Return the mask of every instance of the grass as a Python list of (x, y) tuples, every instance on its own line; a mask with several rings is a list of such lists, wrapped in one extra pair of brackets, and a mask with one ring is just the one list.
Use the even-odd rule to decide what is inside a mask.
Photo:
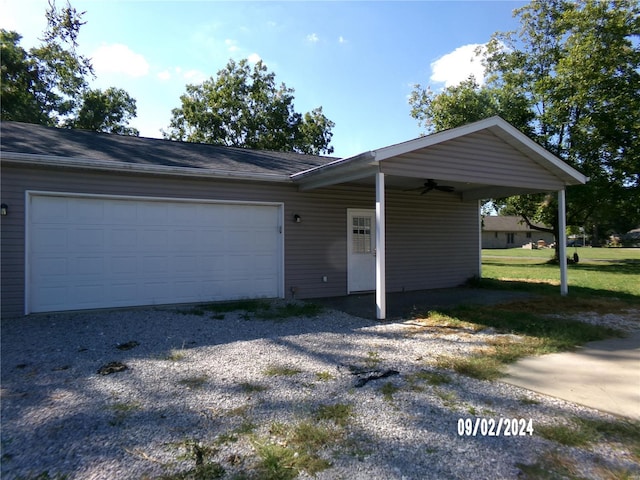
[(312, 476), (331, 467), (331, 462), (321, 456), (319, 452), (337, 446), (341, 443), (343, 435), (343, 428), (348, 424), (352, 414), (352, 406), (347, 404), (335, 404), (331, 405), (320, 405), (311, 420), (305, 420), (293, 425), (288, 425), (281, 423), (275, 423), (271, 425), (269, 439), (253, 438), (252, 443), (259, 460), (254, 470), (258, 478), (268, 480), (282, 480), (295, 479), (302, 471)]
[[(571, 256), (575, 250), (580, 257), (580, 263), (568, 265), (568, 277), (571, 295), (585, 296), (596, 295), (609, 297), (616, 296), (636, 303), (640, 302), (640, 249), (620, 248), (572, 248), (567, 251)], [(559, 269), (557, 265), (550, 265), (546, 263), (553, 255), (553, 250), (493, 249), (483, 251), (483, 279), (489, 280), (492, 286), (520, 289), (533, 287), (539, 293), (550, 292), (549, 287), (559, 285)], [(557, 287), (552, 289), (557, 293)]]
[(397, 386), (391, 382), (385, 382), (379, 390), (382, 393), (384, 397), (387, 402), (392, 402), (393, 400), (393, 396), (396, 392), (400, 390), (400, 387)]
[(323, 307), (317, 304), (306, 302), (291, 302), (281, 305), (273, 301), (262, 299), (247, 299), (238, 301), (224, 302), (218, 302), (203, 304), (177, 310), (179, 314), (190, 315), (203, 316), (207, 314), (211, 314), (210, 318), (220, 320), (225, 318), (225, 313), (240, 311), (245, 319), (282, 320), (294, 317), (312, 317), (317, 315), (322, 312)]
[[(490, 327), (501, 333), (510, 335), (494, 336), (486, 342), (486, 346), (478, 348), (472, 355), (465, 357), (455, 356), (443, 356), (436, 359), (435, 367), (449, 369), (461, 374), (482, 380), (494, 380), (502, 375), (505, 365), (515, 362), (522, 357), (571, 350), (578, 346), (588, 342), (622, 335), (620, 331), (607, 327), (589, 324), (568, 318), (549, 318), (535, 308), (539, 300), (534, 300), (531, 305), (524, 301), (491, 306), (458, 307), (448, 311), (444, 314), (438, 314), (438, 318), (446, 318), (446, 324), (450, 324), (449, 318), (454, 318), (463, 325), (472, 324), (474, 330), (480, 331)], [(438, 322), (430, 318), (428, 314), (426, 319), (420, 319), (420, 323), (437, 326)], [(544, 313), (549, 306), (543, 303), (537, 307)]]
[(285, 366), (277, 365), (272, 365), (267, 368), (263, 373), (268, 376), (274, 377), (277, 376), (294, 376), (302, 372), (302, 370), (295, 368)]
[(449, 329), (479, 332), (490, 327), (500, 334), (513, 334), (495, 336), (469, 357), (441, 357), (435, 361), (435, 366), (479, 379), (492, 380), (502, 376), (505, 365), (527, 356), (571, 350), (584, 343), (623, 335), (615, 329), (585, 323), (571, 317), (584, 312), (609, 313), (640, 307), (640, 249), (587, 249), (578, 250), (582, 261), (569, 267), (570, 295), (562, 297), (558, 293), (559, 268), (545, 263), (553, 255), (553, 251), (516, 249), (502, 250), (484, 250), (483, 279), (476, 283), (480, 287), (521, 290), (534, 293), (533, 297), (500, 305), (463, 307), (427, 312), (414, 319), (415, 329)]
[(314, 417), (316, 421), (330, 421), (341, 427), (345, 427), (353, 416), (353, 408), (351, 404), (336, 403), (338, 404), (324, 405), (319, 406)]
[(640, 422), (636, 422), (625, 420), (612, 421), (579, 417), (574, 417), (567, 424), (540, 425), (535, 428), (535, 433), (549, 440), (568, 446), (584, 446), (590, 444), (596, 444), (603, 439), (619, 441), (629, 446), (630, 452), (634, 457), (636, 461), (640, 461)]

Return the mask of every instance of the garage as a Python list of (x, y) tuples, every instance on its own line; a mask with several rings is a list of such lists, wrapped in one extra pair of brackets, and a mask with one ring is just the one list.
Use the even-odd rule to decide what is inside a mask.
[(26, 227), (26, 313), (101, 308), (167, 304), (283, 296), (283, 263), (282, 204), (207, 201), (203, 200), (27, 192)]

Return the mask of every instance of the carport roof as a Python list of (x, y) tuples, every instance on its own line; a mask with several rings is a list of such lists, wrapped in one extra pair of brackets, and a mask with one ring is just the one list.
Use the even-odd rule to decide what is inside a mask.
[(409, 189), (421, 186), (428, 179), (448, 183), (465, 200), (505, 197), (511, 195), (544, 191), (559, 191), (566, 186), (586, 183), (589, 179), (499, 117), (492, 117), (474, 123), (371, 151), (355, 156), (320, 165), (292, 175), (292, 179), (298, 183), (303, 190), (347, 182), (373, 183), (373, 177), (378, 171), (387, 174), (387, 188)]

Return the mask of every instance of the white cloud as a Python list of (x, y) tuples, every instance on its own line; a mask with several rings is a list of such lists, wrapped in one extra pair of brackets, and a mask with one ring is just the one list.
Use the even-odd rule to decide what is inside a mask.
[(207, 75), (200, 71), (195, 69), (185, 71), (182, 75), (183, 79), (192, 83), (202, 83), (208, 78)]
[(92, 64), (97, 73), (118, 73), (127, 75), (133, 77), (141, 77), (147, 75), (149, 71), (149, 65), (143, 56), (132, 51), (128, 46), (121, 44), (113, 44), (111, 45), (103, 45), (96, 50), (91, 57)]
[(445, 87), (455, 86), (465, 80), (472, 74), (475, 78), (476, 82), (481, 86), (484, 82), (485, 70), (481, 61), (481, 57), (476, 55), (476, 49), (481, 46), (484, 51), (486, 48), (484, 44), (469, 44), (457, 48), (453, 51), (439, 58), (431, 64), (431, 68), (432, 74), (430, 78), (431, 82), (444, 83)]
[(163, 71), (158, 73), (157, 76), (159, 79), (164, 81), (172, 79), (171, 78), (171, 74), (169, 70), (165, 70)]
[(226, 46), (229, 53), (233, 53), (238, 51), (239, 49), (238, 44), (237, 46), (237, 41), (229, 39), (224, 40), (225, 47)]
[(317, 34), (315, 33), (314, 33), (307, 35), (307, 37), (306, 38), (308, 42), (313, 43), (317, 43), (319, 40), (319, 38)]
[(347, 41), (343, 36), (339, 36), (338, 41), (341, 44), (347, 43)]
[(247, 58), (248, 62), (252, 64), (255, 64), (262, 60), (259, 54), (255, 53), (251, 53)]

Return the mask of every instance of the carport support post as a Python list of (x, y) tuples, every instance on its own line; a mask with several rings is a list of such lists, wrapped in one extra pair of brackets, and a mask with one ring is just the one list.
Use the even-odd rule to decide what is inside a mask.
[(376, 307), (377, 319), (382, 320), (386, 319), (386, 263), (385, 240), (385, 178), (383, 172), (377, 172), (376, 175)]
[(567, 266), (566, 247), (566, 198), (565, 189), (563, 189), (558, 191), (558, 235), (557, 242), (559, 242), (558, 247), (558, 251), (560, 270), (561, 296), (566, 296), (568, 293)]

